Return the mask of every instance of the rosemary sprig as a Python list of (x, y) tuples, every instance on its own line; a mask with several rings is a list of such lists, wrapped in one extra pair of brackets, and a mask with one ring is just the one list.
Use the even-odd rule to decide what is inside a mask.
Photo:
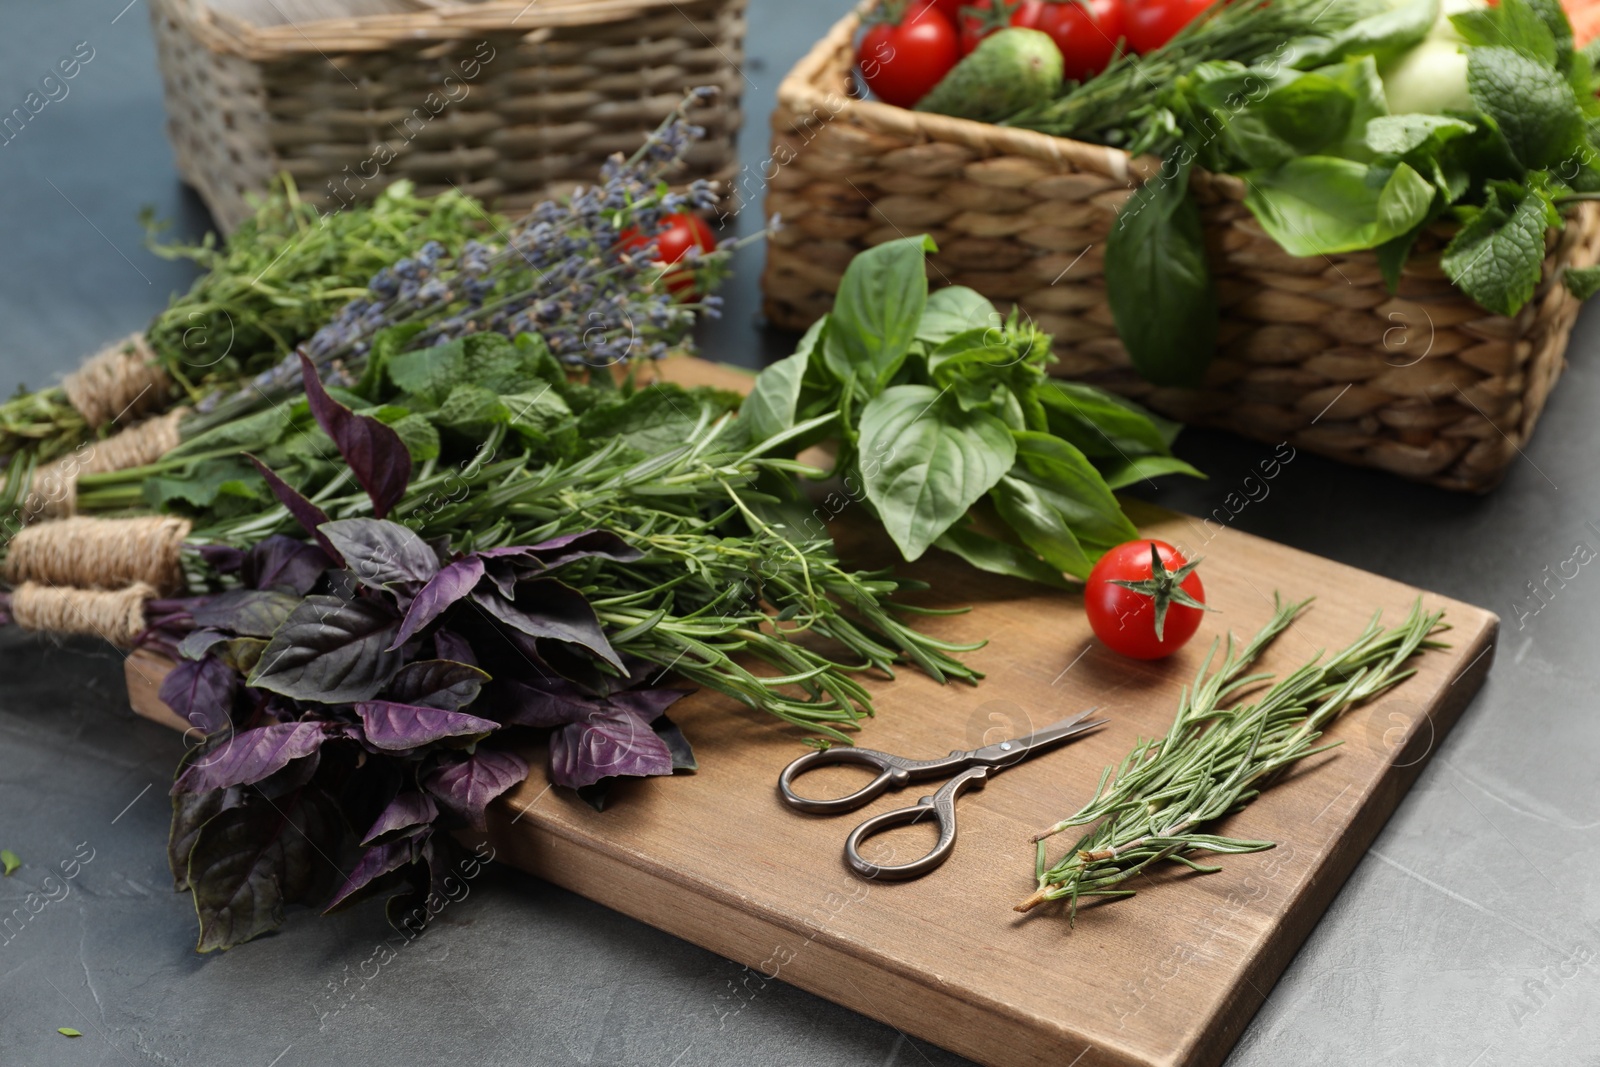
[[(975, 682), (982, 676), (954, 657), (982, 646), (941, 641), (900, 621), (890, 596), (917, 586), (886, 574), (851, 571), (839, 564), (828, 539), (802, 539), (759, 518), (760, 508), (773, 501), (755, 488), (764, 475), (791, 475), (802, 464), (758, 455), (783, 443), (783, 434), (752, 450), (704, 410), (682, 446), (642, 460), (627, 454), (617, 438), (578, 460), (537, 466), (497, 427), (465, 468), (425, 463), (390, 516), (428, 538), (448, 536), (459, 551), (536, 542), (592, 528), (610, 529), (646, 554), (639, 562), (574, 565), (562, 574), (592, 602), (615, 647), (828, 739), (848, 742), (846, 731), (872, 712), (871, 696), (856, 676), (870, 669), (893, 675), (895, 665), (909, 662), (936, 679)], [(194, 531), (190, 543), (247, 546), (273, 533), (293, 532), (296, 525), (285, 509), (277, 507)], [(332, 519), (371, 516), (371, 501), (344, 471), (311, 497)], [(775, 673), (756, 674), (740, 660), (759, 660)], [(203, 588), (207, 576), (197, 568), (190, 586)]]
[[(1231, 60), (1249, 65), (1271, 62), (1288, 51), (1289, 42), (1313, 32), (1332, 33), (1368, 12), (1368, 5), (1324, 0), (1218, 0), (1163, 47), (1141, 57), (1127, 52), (1117, 58), (1101, 73), (1055, 99), (1011, 117), (1005, 124), (1065, 137), (1127, 147), (1134, 129), (1146, 126), (1151, 118), (1169, 118), (1159, 106), (1176, 80), (1208, 62)], [(1138, 145), (1135, 151), (1160, 151), (1152, 145)], [(1151, 140), (1148, 130), (1138, 141)]]
[[(1348, 708), (1370, 699), (1415, 673), (1404, 664), (1421, 649), (1445, 647), (1430, 636), (1443, 630), (1442, 613), (1424, 613), (1419, 599), (1401, 625), (1385, 630), (1376, 614), (1355, 643), (1325, 661), (1319, 656), (1269, 687), (1255, 702), (1228, 703), (1272, 679), (1273, 675), (1244, 673), (1311, 602), (1285, 603), (1275, 597), (1275, 615), (1253, 640), (1237, 651), (1229, 634), (1219, 668), (1211, 670), (1218, 648), (1214, 643), (1190, 687), (1186, 687), (1168, 735), (1139, 742), (1118, 767), (1105, 770), (1093, 797), (1080, 811), (1037, 836), (1037, 891), (1014, 909), (1025, 912), (1047, 901), (1066, 899), (1073, 919), (1081, 897), (1132, 897), (1134, 891), (1118, 887), (1149, 867), (1167, 859), (1207, 874), (1221, 869), (1192, 860), (1193, 853), (1237, 854), (1272, 849), (1274, 842), (1237, 839), (1205, 833), (1211, 824), (1253, 801), (1279, 771), (1301, 758), (1339, 744), (1316, 745), (1323, 728)], [(1098, 823), (1052, 866), (1047, 866), (1046, 840), (1066, 829)]]

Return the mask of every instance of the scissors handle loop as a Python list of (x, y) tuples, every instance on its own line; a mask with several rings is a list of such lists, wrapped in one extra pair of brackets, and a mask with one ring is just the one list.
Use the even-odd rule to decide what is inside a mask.
[[(918, 878), (939, 867), (954, 850), (957, 832), (955, 802), (962, 792), (972, 788), (982, 788), (991, 769), (985, 767), (973, 767), (955, 776), (930, 797), (924, 797), (914, 806), (893, 810), (865, 820), (850, 833), (845, 844), (845, 860), (857, 874), (869, 879), (892, 881)], [(899, 826), (914, 824), (930, 815), (938, 822), (938, 839), (932, 850), (916, 860), (898, 865), (873, 863), (861, 855), (860, 847), (866, 839)]]
[[(785, 803), (796, 810), (816, 814), (831, 814), (855, 810), (892, 788), (902, 788), (911, 781), (910, 773), (893, 757), (871, 750), (842, 746), (804, 754), (789, 764), (780, 776), (779, 787)], [(800, 796), (793, 789), (793, 779), (817, 767), (838, 764), (856, 764), (878, 769), (881, 773), (860, 789), (843, 797), (818, 799)]]

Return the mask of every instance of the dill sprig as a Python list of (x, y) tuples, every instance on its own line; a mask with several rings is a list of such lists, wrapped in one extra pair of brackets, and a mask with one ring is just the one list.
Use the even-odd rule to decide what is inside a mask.
[[(1215, 643), (1181, 698), (1178, 712), (1165, 738), (1141, 740), (1118, 767), (1106, 769), (1091, 800), (1080, 811), (1037, 836), (1037, 891), (1014, 910), (1027, 911), (1047, 901), (1067, 899), (1071, 919), (1084, 897), (1120, 898), (1136, 895), (1120, 886), (1151, 866), (1169, 860), (1205, 874), (1221, 869), (1194, 861), (1194, 853), (1235, 854), (1269, 850), (1275, 843), (1223, 837), (1204, 832), (1216, 821), (1243, 808), (1269, 786), (1274, 775), (1297, 760), (1340, 743), (1317, 745), (1322, 729), (1348, 708), (1370, 699), (1415, 673), (1404, 664), (1421, 649), (1445, 647), (1430, 637), (1444, 629), (1441, 612), (1424, 613), (1419, 599), (1401, 625), (1385, 630), (1376, 613), (1356, 642), (1330, 658), (1318, 656), (1269, 688), (1254, 702), (1228, 703), (1272, 680), (1273, 674), (1244, 673), (1311, 602), (1285, 603), (1275, 597), (1275, 615), (1245, 647), (1236, 650), (1230, 633), (1220, 666), (1211, 670), (1218, 648)], [(1094, 824), (1054, 866), (1047, 865), (1046, 840), (1066, 829)]]

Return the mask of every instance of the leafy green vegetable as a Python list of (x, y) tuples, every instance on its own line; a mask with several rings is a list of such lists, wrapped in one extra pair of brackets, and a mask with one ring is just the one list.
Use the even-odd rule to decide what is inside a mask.
[(1330, 32), (1312, 32), (1291, 41), (1283, 53), (1285, 65), (1304, 68), (1324, 65), (1351, 56), (1372, 56), (1382, 60), (1393, 58), (1422, 41), (1437, 22), (1439, 11), (1439, 0), (1402, 0)]
[[(825, 433), (836, 438), (845, 485), (862, 487), (868, 503), (906, 559), (917, 559), (932, 545), (953, 553), (984, 571), (1060, 586), (1064, 573), (1084, 578), (1104, 548), (1137, 535), (1105, 481), (1108, 472), (1125, 483), (1166, 473), (1198, 474), (1170, 453), (1177, 426), (1090, 386), (1047, 378), (1051, 340), (1014, 313), (1005, 317), (972, 290), (953, 286), (927, 296), (920, 321), (895, 333), (912, 339), (892, 362), (894, 385), (816, 357), (819, 345), (837, 353), (851, 344), (841, 335), (855, 328), (884, 336), (883, 317), (868, 310), (842, 319), (837, 311), (813, 324), (794, 355), (764, 370), (740, 413), (752, 437), (788, 433), (787, 455)], [(870, 310), (874, 291), (914, 292), (924, 277), (922, 238), (900, 244), (915, 255), (863, 253), (873, 268), (847, 271), (838, 303)]]
[(1543, 193), (1502, 186), (1495, 189), (1495, 198), (1456, 234), (1440, 261), (1446, 275), (1486, 309), (1504, 315), (1514, 314), (1532, 297), (1541, 277), (1547, 227), (1559, 224), (1559, 216)]
[(904, 385), (890, 388), (868, 403), (861, 416), (860, 447), (864, 455), (884, 458), (866, 472), (865, 489), (885, 527), (908, 561), (918, 559), (933, 542), (999, 481), (1014, 460), (1016, 448), (1006, 424), (992, 413), (980, 410), (962, 411), (959, 406), (942, 401), (938, 390), (929, 385)]
[[(1584, 146), (1588, 137), (1584, 114), (1570, 84), (1558, 71), (1509, 47), (1490, 46), (1471, 49), (1468, 54), (1468, 84), (1474, 101), (1502, 132), (1516, 158), (1529, 169), (1551, 168), (1565, 162)], [(1516, 0), (1506, 6), (1517, 7)]]
[(1567, 289), (1580, 300), (1586, 300), (1600, 290), (1600, 267), (1575, 268), (1569, 267), (1563, 271), (1563, 282)]
[(886, 242), (855, 257), (845, 272), (830, 320), (834, 327), (828, 331), (822, 352), (828, 368), (840, 381), (853, 376), (882, 388), (894, 374), (916, 338), (927, 300), (928, 286), (923, 264), (925, 253), (938, 250), (930, 238), (922, 236)]
[(1189, 166), (1169, 160), (1162, 175), (1146, 183), (1123, 209), (1107, 240), (1104, 268), (1108, 300), (1119, 333), (1135, 368), (1148, 380), (1163, 385), (1198, 385), (1214, 352), (1219, 318), (1198, 208), (1188, 193)]
[(1249, 174), (1246, 203), (1266, 231), (1288, 252), (1301, 257), (1369, 249), (1409, 232), (1425, 218), (1434, 197), (1435, 187), (1405, 163), (1399, 163), (1381, 184), (1374, 181), (1383, 175), (1366, 165), (1334, 157), (1310, 156), (1291, 161), (1276, 170)]

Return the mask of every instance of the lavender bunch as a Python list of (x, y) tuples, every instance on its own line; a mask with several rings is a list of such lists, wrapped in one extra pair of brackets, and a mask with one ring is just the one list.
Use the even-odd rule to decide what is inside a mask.
[[(709, 181), (697, 180), (683, 193), (673, 192), (666, 180), (705, 131), (688, 120), (688, 110), (709, 100), (716, 90), (694, 89), (632, 157), (613, 156), (603, 167), (598, 186), (578, 188), (566, 201), (546, 201), (495, 235), (500, 241), (470, 239), (455, 254), (435, 240), (373, 275), (367, 293), (350, 301), (292, 355), (258, 376), (239, 394), (213, 394), (196, 407), (204, 429), (238, 415), (259, 396), (275, 397), (299, 389), (302, 351), (331, 385), (352, 383), (379, 333), (395, 327), (412, 327), (403, 349), (424, 348), (478, 332), (538, 333), (561, 361), (573, 367), (603, 368), (639, 359), (653, 360), (688, 346), (688, 334), (699, 312), (716, 317), (721, 299), (709, 294), (695, 303), (677, 302), (665, 286), (654, 239), (668, 216), (689, 210), (704, 211), (716, 206), (718, 194)], [(694, 270), (702, 289), (725, 274), (730, 241), (716, 251), (673, 266), (673, 271)]]

